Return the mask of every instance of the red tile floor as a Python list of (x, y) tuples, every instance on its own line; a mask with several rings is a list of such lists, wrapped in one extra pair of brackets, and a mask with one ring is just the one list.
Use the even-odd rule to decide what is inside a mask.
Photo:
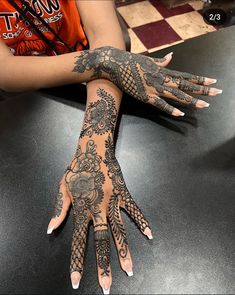
[(118, 10), (125, 20), (128, 26), (132, 45), (131, 51), (137, 53), (152, 52), (184, 41), (185, 40), (204, 34), (215, 31), (217, 29), (213, 26), (205, 23), (201, 14), (201, 10), (203, 5), (202, 1), (192, 1), (188, 4), (183, 5), (170, 9), (166, 8), (160, 0), (129, 0), (118, 5)]

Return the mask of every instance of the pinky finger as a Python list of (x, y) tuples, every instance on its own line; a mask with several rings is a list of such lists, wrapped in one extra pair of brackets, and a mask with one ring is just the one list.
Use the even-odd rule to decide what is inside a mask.
[(147, 220), (136, 203), (135, 202), (129, 193), (128, 194), (122, 197), (122, 207), (124, 208), (131, 218), (136, 224), (142, 233), (148, 237), (150, 239), (152, 239), (153, 238), (151, 230), (149, 224)]
[(186, 115), (178, 109), (174, 107), (169, 104), (163, 99), (159, 97), (155, 97), (157, 98), (151, 98), (149, 99), (149, 103), (166, 113), (177, 117)]

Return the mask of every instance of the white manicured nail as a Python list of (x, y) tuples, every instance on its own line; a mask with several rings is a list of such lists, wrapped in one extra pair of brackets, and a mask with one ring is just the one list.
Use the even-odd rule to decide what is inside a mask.
[(208, 103), (204, 105), (206, 106), (204, 107), (209, 107), (211, 105)]
[(49, 228), (47, 230), (47, 234), (51, 234), (53, 231), (54, 227)]
[(129, 277), (133, 276), (133, 271), (129, 271), (131, 272), (126, 272)]
[(217, 79), (213, 79), (211, 83), (209, 84), (213, 84), (217, 83)]
[(109, 294), (110, 293), (110, 289), (101, 288), (103, 289), (103, 294)]
[(223, 92), (223, 90), (219, 90), (218, 89), (217, 94), (222, 94)]
[(152, 235), (148, 235), (148, 239), (151, 240), (153, 239), (153, 236)]
[(73, 289), (78, 289), (80, 282), (76, 283), (77, 284), (73, 283), (72, 284)]

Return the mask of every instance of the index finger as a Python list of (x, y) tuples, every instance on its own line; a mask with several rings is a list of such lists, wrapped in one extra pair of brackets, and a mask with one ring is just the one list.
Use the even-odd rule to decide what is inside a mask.
[(184, 79), (190, 81), (190, 82), (195, 83), (201, 85), (209, 85), (214, 84), (218, 81), (215, 79), (206, 77), (192, 74), (190, 73), (177, 71), (164, 68), (163, 69), (162, 67), (161, 72), (173, 77)]

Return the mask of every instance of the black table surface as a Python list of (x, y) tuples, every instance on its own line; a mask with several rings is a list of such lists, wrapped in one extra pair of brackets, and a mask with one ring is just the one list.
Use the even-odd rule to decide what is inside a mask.
[[(136, 101), (128, 96), (123, 97), (122, 113), (117, 137), (116, 154), (121, 166), (125, 179), (130, 191), (150, 222), (155, 237), (151, 242), (143, 236), (125, 214), (123, 214), (134, 264), (134, 277), (128, 277), (121, 271), (114, 246), (112, 241), (111, 257), (113, 280), (111, 294), (209, 293), (235, 293), (234, 249), (235, 169), (235, 53), (235, 26), (193, 39), (151, 55), (160, 56), (174, 50), (174, 58), (169, 68), (196, 73), (217, 78), (219, 87), (224, 90), (223, 94), (215, 98), (206, 99), (212, 104), (209, 109), (202, 110), (182, 109), (186, 111), (185, 118), (173, 119), (152, 107)], [(63, 226), (51, 236), (47, 236), (46, 229), (52, 213), (59, 180), (74, 154), (85, 108), (85, 86), (74, 85), (42, 91), (25, 93), (10, 96), (0, 102), (0, 201), (0, 294), (102, 294), (98, 285), (93, 240), (93, 230), (90, 226), (84, 274), (79, 290), (72, 290), (70, 283), (69, 266), (72, 229), (72, 210)]]

